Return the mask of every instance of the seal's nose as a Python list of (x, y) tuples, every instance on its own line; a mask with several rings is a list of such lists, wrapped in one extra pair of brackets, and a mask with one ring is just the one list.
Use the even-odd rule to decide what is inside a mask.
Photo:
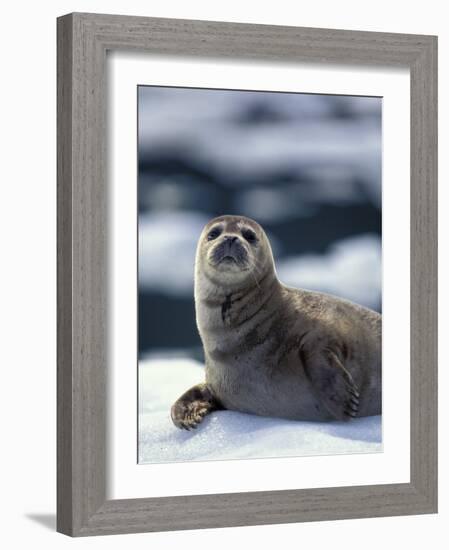
[(237, 242), (238, 238), (237, 236), (228, 235), (224, 237), (224, 240), (230, 244), (228, 245), (232, 245), (236, 240)]
[(238, 249), (238, 237), (234, 235), (225, 235), (223, 239), (223, 249), (225, 253), (233, 255), (236, 249), (236, 246)]

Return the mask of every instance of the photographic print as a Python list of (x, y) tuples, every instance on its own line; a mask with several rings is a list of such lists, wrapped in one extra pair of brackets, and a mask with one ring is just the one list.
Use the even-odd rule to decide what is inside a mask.
[[(437, 36), (78, 13), (58, 17), (58, 163), (57, 530), (69, 537), (433, 513), (438, 510), (437, 413)], [(207, 469), (202, 477), (183, 474), (198, 467)], [(381, 462), (380, 468), (364, 468), (366, 462)], [(325, 466), (338, 460), (343, 469)]]
[(152, 463), (382, 452), (382, 317), (382, 99), (378, 97), (152, 86), (138, 86), (138, 98), (138, 404), (138, 463)]

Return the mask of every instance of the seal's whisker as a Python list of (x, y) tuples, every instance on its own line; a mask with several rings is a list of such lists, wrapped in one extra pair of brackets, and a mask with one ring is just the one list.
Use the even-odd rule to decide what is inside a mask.
[(254, 270), (250, 270), (250, 271), (259, 290), (261, 290), (261, 288), (258, 281), (257, 280), (255, 273), (254, 275)]

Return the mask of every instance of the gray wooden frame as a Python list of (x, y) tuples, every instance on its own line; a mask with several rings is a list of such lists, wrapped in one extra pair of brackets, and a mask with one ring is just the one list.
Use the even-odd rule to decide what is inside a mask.
[[(75, 536), (202, 528), (430, 513), (437, 511), (437, 37), (431, 36), (348, 31), (75, 13), (58, 18), (58, 427), (57, 530)], [(106, 107), (105, 59), (107, 50), (131, 50), (143, 52), (209, 57), (399, 66), (409, 67), (411, 75), (411, 460), (411, 483), (364, 486), (119, 500), (106, 500), (106, 383), (108, 359), (107, 352), (107, 248)]]

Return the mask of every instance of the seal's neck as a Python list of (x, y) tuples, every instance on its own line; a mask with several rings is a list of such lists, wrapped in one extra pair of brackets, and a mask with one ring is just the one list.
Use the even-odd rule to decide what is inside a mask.
[(195, 299), (197, 320), (200, 331), (233, 328), (240, 326), (251, 320), (255, 315), (262, 311), (280, 290), (280, 284), (273, 270), (267, 270), (264, 275), (257, 280), (248, 279), (245, 283), (239, 286), (221, 285), (211, 282), (204, 274), (198, 273), (195, 282)]

